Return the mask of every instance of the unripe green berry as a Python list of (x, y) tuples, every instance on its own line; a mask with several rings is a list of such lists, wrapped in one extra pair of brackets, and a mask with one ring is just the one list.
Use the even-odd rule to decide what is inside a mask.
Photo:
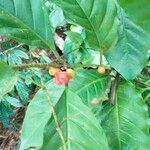
[(76, 72), (72, 69), (67, 69), (66, 73), (67, 72), (69, 74), (71, 78), (74, 78), (76, 74)]

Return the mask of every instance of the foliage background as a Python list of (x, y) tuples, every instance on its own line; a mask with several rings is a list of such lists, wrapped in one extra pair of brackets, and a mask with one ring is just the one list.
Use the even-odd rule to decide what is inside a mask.
[[(92, 150), (101, 149), (134, 149), (145, 150), (150, 148), (149, 142), (150, 138), (148, 108), (150, 111), (150, 79), (150, 65), (149, 60), (150, 38), (149, 34), (150, 16), (149, 10), (150, 4), (148, 0), (141, 1), (137, 0), (118, 1), (114, 0), (86, 0), (86, 6), (84, 1), (74, 0), (70, 1), (53, 0), (44, 2), (41, 0), (25, 0), (21, 2), (18, 0), (0, 0), (0, 33), (1, 37), (0, 62), (0, 119), (4, 127), (1, 126), (0, 140), (1, 142), (1, 149), (8, 149), (15, 148), (26, 149), (30, 147), (37, 147), (41, 149), (48, 149), (52, 146), (55, 150), (61, 147), (65, 148), (64, 144), (67, 140), (69, 149), (87, 149)], [(52, 78), (48, 73), (48, 68), (39, 64), (56, 63), (61, 66), (67, 63), (76, 70), (77, 74), (71, 81), (67, 89), (63, 86), (59, 87), (54, 84)], [(115, 106), (108, 102), (112, 97), (112, 86), (114, 87), (118, 73), (121, 79), (115, 92)], [(55, 111), (58, 121), (61, 126), (61, 133), (56, 130), (58, 127), (55, 123), (55, 118), (49, 109), (51, 101), (54, 106)], [(102, 63), (108, 70), (108, 74), (104, 75), (99, 75), (95, 69)], [(33, 64), (29, 68), (23, 64)], [(59, 138), (60, 134), (63, 134), (63, 139)], [(99, 51), (103, 54), (103, 56), (99, 56)], [(47, 90), (42, 90), (44, 86)], [(26, 112), (25, 119), (23, 113)], [(38, 64), (36, 67), (33, 63)], [(25, 123), (22, 124), (23, 118)]]

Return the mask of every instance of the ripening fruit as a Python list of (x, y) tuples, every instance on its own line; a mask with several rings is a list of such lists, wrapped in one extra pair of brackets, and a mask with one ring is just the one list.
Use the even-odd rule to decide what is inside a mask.
[(93, 105), (97, 105), (99, 102), (100, 101), (96, 98), (94, 98), (93, 100), (92, 98), (91, 104)]
[(72, 69), (67, 69), (66, 73), (67, 72), (69, 74), (71, 78), (74, 78), (76, 74), (76, 72)]
[(65, 71), (59, 71), (56, 75), (55, 73), (54, 82), (58, 85), (68, 84), (71, 78), (71, 76)]
[(106, 73), (106, 69), (104, 67), (100, 66), (99, 66), (97, 71), (101, 74), (105, 74)]
[(58, 68), (54, 67), (50, 67), (49, 70), (49, 74), (53, 76), (54, 76), (61, 70)]

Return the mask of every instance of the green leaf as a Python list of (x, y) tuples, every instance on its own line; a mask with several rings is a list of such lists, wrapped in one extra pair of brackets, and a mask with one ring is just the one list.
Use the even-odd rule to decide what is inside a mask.
[(122, 82), (119, 86), (116, 95), (115, 105), (113, 105), (108, 102), (104, 105), (103, 110), (101, 114), (105, 116), (102, 121), (102, 126), (104, 129), (107, 136), (108, 141), (110, 150), (134, 150), (132, 149), (141, 150), (149, 150), (150, 146), (150, 134), (149, 132), (150, 122), (147, 109), (140, 92), (130, 83), (128, 82)]
[(127, 18), (115, 0), (86, 0), (86, 2), (83, 0), (72, 0), (71, 2), (68, 0), (52, 0), (63, 9), (65, 16), (68, 20), (72, 22), (80, 25), (85, 28), (86, 36), (86, 40), (91, 48), (99, 50), (98, 49), (102, 48), (105, 54), (110, 65), (118, 71), (125, 79), (130, 80), (134, 79), (141, 71), (143, 69), (144, 65), (147, 60), (147, 52), (150, 47), (150, 38), (141, 28), (137, 26), (131, 21)]
[[(64, 54), (66, 59), (69, 64), (81, 63), (79, 62), (81, 62), (82, 54), (80, 50), (80, 47), (83, 42), (83, 40), (82, 33), (75, 32), (71, 31), (68, 31), (64, 33), (67, 35), (67, 36), (64, 43)], [(79, 27), (74, 28), (77, 30), (78, 28)]]
[(17, 84), (15, 86), (17, 93), (20, 98), (24, 104), (27, 104), (29, 101), (29, 92), (30, 92), (29, 88), (26, 84), (24, 80), (20, 79), (17, 81)]
[(65, 39), (64, 48), (64, 52), (65, 58), (69, 64), (73, 64), (72, 65), (76, 63), (80, 63), (81, 61), (82, 54), (80, 50), (79, 51), (79, 46), (81, 45), (77, 45), (80, 43), (76, 44), (75, 44), (68, 38)]
[[(63, 137), (65, 141), (67, 146), (66, 146), (68, 150), (103, 150), (107, 150), (108, 148), (107, 141), (104, 133), (99, 123), (86, 105), (83, 104), (81, 99), (73, 92), (69, 91), (67, 88), (61, 97), (55, 108), (57, 116), (58, 121), (61, 127), (61, 130), (63, 134)], [(44, 144), (43, 142), (43, 145), (42, 150), (47, 150), (52, 148), (54, 150), (62, 149), (63, 146), (56, 128), (53, 116), (51, 118), (45, 128)]]
[(10, 103), (12, 106), (17, 107), (22, 107), (23, 106), (18, 99), (15, 98), (7, 95), (3, 97), (3, 101), (4, 100)]
[(15, 44), (9, 41), (11, 40), (7, 39), (2, 39), (4, 40), (0, 41), (1, 47), (1, 51), (4, 52), (9, 49), (13, 48), (14, 45)]
[(95, 98), (99, 100), (105, 95), (107, 91), (106, 91), (109, 85), (110, 79), (108, 76), (109, 75), (101, 75), (96, 71), (94, 70), (80, 69), (77, 71), (77, 75), (76, 77), (72, 79), (71, 83), (69, 84), (69, 88), (74, 92), (78, 94), (85, 104), (89, 104), (90, 106), (90, 102), (93, 100), (91, 99), (95, 99)]
[(106, 49), (110, 48), (116, 41), (117, 37), (118, 20), (117, 15), (117, 9), (114, 0), (70, 0), (51, 0), (57, 5), (61, 7), (64, 13), (65, 17), (68, 21), (69, 22), (74, 23), (80, 25), (85, 28), (86, 36), (86, 40), (91, 48), (99, 50), (101, 46), (102, 47)]
[(9, 103), (3, 99), (0, 103), (0, 120), (2, 121), (3, 125), (8, 127), (10, 124), (9, 117), (13, 115), (14, 114), (12, 108), (11, 108)]
[(22, 59), (29, 59), (29, 55), (28, 57), (27, 53), (24, 52), (23, 49), (17, 49), (10, 51), (8, 54), (8, 63), (12, 65), (18, 64), (17, 65), (23, 64), (22, 63)]
[[(28, 149), (30, 147), (41, 147), (43, 143), (43, 136), (44, 128), (51, 116), (50, 106), (45, 93), (41, 88), (36, 94), (33, 99), (30, 103), (27, 109), (25, 117), (22, 128), (21, 141), (21, 145), (20, 150)], [(54, 106), (60, 98), (64, 90), (64, 86), (59, 87), (54, 84), (52, 80), (47, 83), (46, 87), (52, 102), (53, 102)]]
[(17, 78), (14, 71), (13, 72), (12, 68), (5, 63), (1, 61), (0, 62), (0, 102), (2, 98), (6, 93), (7, 93), (11, 91), (14, 86), (14, 85), (16, 82)]
[(48, 63), (51, 63), (52, 62), (50, 58), (49, 57), (45, 55), (41, 55), (40, 58), (40, 62), (42, 63), (46, 63), (44, 62)]
[(57, 7), (50, 13), (49, 19), (50, 18), (51, 25), (53, 28), (54, 31), (57, 27), (62, 26), (65, 24), (65, 21), (63, 13), (61, 8)]
[(79, 47), (82, 43), (83, 42), (83, 38), (82, 38), (81, 34), (80, 34), (76, 32), (68, 31), (64, 33), (69, 37), (69, 38), (72, 42), (74, 46), (72, 47), (76, 48), (80, 48)]
[(115, 68), (126, 80), (133, 80), (142, 70), (148, 58), (147, 57), (147, 53), (150, 48), (150, 36), (143, 31), (142, 28), (141, 28), (128, 19), (126, 15), (120, 7), (119, 5), (118, 7), (118, 14), (120, 19), (120, 23), (119, 34), (120, 34), (119, 39), (116, 45), (113, 49), (106, 51), (106, 53), (105, 54), (107, 59), (111, 66)]
[(10, 38), (12, 38), (18, 41), (34, 46), (39, 46), (53, 50), (55, 50), (54, 42), (53, 39), (50, 27), (48, 15), (45, 8), (43, 0), (36, 0), (36, 4), (34, 0), (22, 0), (24, 1), (16, 0), (0, 0), (0, 35), (6, 36)]
[(150, 7), (150, 1), (148, 0), (141, 0), (143, 1), (139, 0), (119, 0), (120, 3), (123, 8), (126, 12), (132, 19), (134, 21), (139, 25), (146, 31), (150, 33), (150, 12), (149, 14)]

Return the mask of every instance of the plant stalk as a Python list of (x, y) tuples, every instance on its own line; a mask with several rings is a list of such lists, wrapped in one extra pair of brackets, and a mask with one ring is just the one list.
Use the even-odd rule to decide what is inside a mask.
[(117, 88), (120, 78), (118, 72), (114, 80), (112, 81), (110, 95), (110, 102), (114, 105), (115, 104), (115, 100), (116, 96)]
[(22, 43), (18, 45), (8, 49), (2, 52), (0, 52), (0, 56), (1, 55), (4, 53), (8, 53), (8, 52), (18, 48), (24, 45), (24, 43), (23, 45)]
[(56, 131), (57, 131), (59, 135), (63, 145), (63, 149), (66, 150), (67, 150), (67, 148), (65, 140), (63, 136), (63, 134), (58, 121), (57, 115), (54, 108), (53, 104), (49, 96), (46, 88), (44, 86), (43, 90), (45, 91), (47, 98), (47, 99), (49, 103), (51, 112), (54, 118), (55, 123), (56, 127)]
[(19, 70), (26, 69), (34, 67), (41, 68), (45, 68), (43, 69), (50, 67), (61, 67), (62, 65), (54, 63), (32, 63), (30, 64), (24, 64), (12, 66), (13, 69), (15, 70)]
[[(44, 64), (38, 63), (34, 63), (32, 64), (25, 64), (12, 66), (13, 69), (15, 70), (19, 70), (26, 69), (34, 67), (40, 68), (44, 68), (45, 70), (45, 68), (54, 67), (59, 67), (59, 68), (63, 66), (62, 64), (52, 63), (42, 63)], [(76, 68), (74, 69), (79, 68), (95, 68), (99, 66), (100, 65), (92, 64), (77, 64), (73, 65), (67, 65), (68, 68)]]

